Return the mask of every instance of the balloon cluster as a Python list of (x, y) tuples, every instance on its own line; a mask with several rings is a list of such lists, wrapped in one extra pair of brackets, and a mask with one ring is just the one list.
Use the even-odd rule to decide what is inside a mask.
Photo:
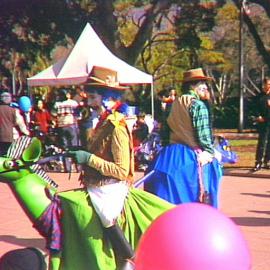
[(251, 262), (250, 253), (245, 240), (238, 226), (229, 218), (216, 209), (207, 205), (196, 203), (189, 203), (180, 205), (166, 212), (155, 220), (144, 234), (141, 239), (138, 246), (135, 259), (135, 269), (138, 270), (207, 270), (246, 270), (251, 269)]

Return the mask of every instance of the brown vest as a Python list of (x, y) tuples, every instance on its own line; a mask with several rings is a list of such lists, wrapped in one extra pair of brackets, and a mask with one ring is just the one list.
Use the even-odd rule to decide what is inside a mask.
[(195, 137), (193, 125), (192, 126), (192, 121), (189, 110), (193, 99), (196, 99), (190, 95), (183, 95), (178, 98), (173, 102), (172, 106), (171, 111), (168, 117), (167, 122), (171, 130), (170, 137), (170, 143), (178, 143), (187, 145), (193, 148), (199, 147), (199, 146)]

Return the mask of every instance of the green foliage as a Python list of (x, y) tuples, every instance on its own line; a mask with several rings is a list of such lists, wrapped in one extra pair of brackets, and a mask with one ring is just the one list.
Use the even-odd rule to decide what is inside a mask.
[(202, 45), (202, 39), (201, 37), (202, 33), (208, 32), (213, 28), (214, 24), (214, 18), (216, 14), (215, 8), (206, 6), (201, 4), (200, 1), (181, 1), (181, 9), (178, 16), (176, 20), (176, 25), (178, 26), (176, 30), (177, 39), (176, 40), (176, 44), (178, 48), (182, 48), (190, 51), (190, 61), (189, 65), (194, 67), (200, 65), (198, 58), (198, 51)]
[[(55, 46), (61, 45), (66, 46), (69, 42), (69, 37), (74, 38), (78, 33), (82, 22), (75, 21), (81, 16), (76, 16), (76, 12), (82, 11), (81, 6), (76, 9), (68, 4), (69, 2), (57, 0), (37, 1), (32, 1), (26, 0), (16, 1), (12, 0), (8, 1), (3, 0), (0, 4), (0, 60), (0, 77), (3, 76), (11, 77), (11, 73), (15, 70), (17, 78), (24, 83), (24, 87), (26, 90), (26, 76), (42, 70), (44, 66), (36, 67), (36, 61), (39, 61), (38, 58), (46, 59), (46, 64), (50, 64), (51, 60), (50, 55)], [(16, 62), (14, 59), (14, 52), (17, 53)], [(83, 4), (87, 1), (78, 1)]]
[(180, 83), (180, 75), (182, 70), (186, 67), (182, 60), (185, 52), (178, 51), (173, 43), (170, 41), (163, 40), (165, 41), (160, 41), (156, 43), (151, 48), (148, 52), (149, 53), (148, 68), (151, 73), (155, 75), (155, 87), (156, 93), (166, 88), (171, 88), (169, 87), (177, 88)]
[[(228, 91), (215, 91), (216, 96), (220, 93), (233, 93), (232, 89), (238, 89), (239, 67), (239, 12), (233, 1), (189, 0), (172, 0), (168, 1), (134, 0), (99, 1), (91, 0), (35, 0), (0, 0), (0, 82), (3, 77), (11, 78), (12, 73), (15, 73), (17, 79), (26, 89), (26, 77), (33, 75), (44, 69), (67, 54), (78, 38), (86, 23), (89, 21), (103, 41), (117, 56), (154, 76), (156, 94), (164, 89), (175, 88), (181, 93), (181, 80), (183, 71), (190, 68), (200, 66), (215, 76), (216, 86), (222, 86), (221, 79), (226, 77), (226, 85)], [(256, 1), (247, 1), (251, 11), (249, 15), (266, 46), (270, 41), (270, 20), (261, 5), (252, 4)], [(244, 36), (245, 71), (249, 75), (251, 70), (255, 70), (259, 75), (264, 62), (257, 52), (254, 42), (245, 27)], [(138, 95), (134, 98), (143, 103), (149, 96), (150, 90), (138, 88)], [(218, 112), (220, 118), (224, 118), (226, 113), (220, 108)], [(45, 88), (40, 90), (35, 91), (49, 91)]]
[(201, 48), (199, 54), (199, 56), (200, 62), (207, 66), (220, 65), (225, 63), (224, 55), (222, 52), (218, 51), (215, 50), (214, 45), (212, 39), (208, 36), (202, 36), (201, 39)]
[(237, 128), (238, 126), (238, 122), (239, 116), (238, 118), (239, 113), (239, 109), (238, 100), (236, 99), (228, 99), (226, 103), (225, 103), (221, 106), (216, 106), (213, 108), (214, 120), (213, 126), (216, 128)]

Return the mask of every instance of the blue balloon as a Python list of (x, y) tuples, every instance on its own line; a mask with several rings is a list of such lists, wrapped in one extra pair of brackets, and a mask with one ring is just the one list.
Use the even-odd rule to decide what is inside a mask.
[(29, 97), (27, 96), (23, 96), (19, 98), (19, 108), (24, 112), (29, 112), (31, 108), (32, 104), (31, 106), (31, 101)]

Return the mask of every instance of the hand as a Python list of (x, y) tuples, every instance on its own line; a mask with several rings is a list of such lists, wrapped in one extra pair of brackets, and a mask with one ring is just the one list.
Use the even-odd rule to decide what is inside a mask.
[(214, 158), (212, 154), (206, 151), (201, 151), (203, 152), (199, 153), (197, 158), (201, 165), (202, 166), (210, 162), (212, 162), (213, 158)]
[(90, 153), (86, 151), (80, 150), (76, 150), (78, 151), (68, 151), (68, 156), (69, 156), (75, 159), (76, 163), (81, 164), (86, 164), (89, 160), (91, 156), (91, 153)]
[(220, 164), (222, 160), (222, 155), (218, 150), (214, 149), (214, 156), (218, 161)]
[(260, 116), (256, 118), (256, 120), (258, 123), (262, 123), (266, 121), (265, 120), (262, 116)]

